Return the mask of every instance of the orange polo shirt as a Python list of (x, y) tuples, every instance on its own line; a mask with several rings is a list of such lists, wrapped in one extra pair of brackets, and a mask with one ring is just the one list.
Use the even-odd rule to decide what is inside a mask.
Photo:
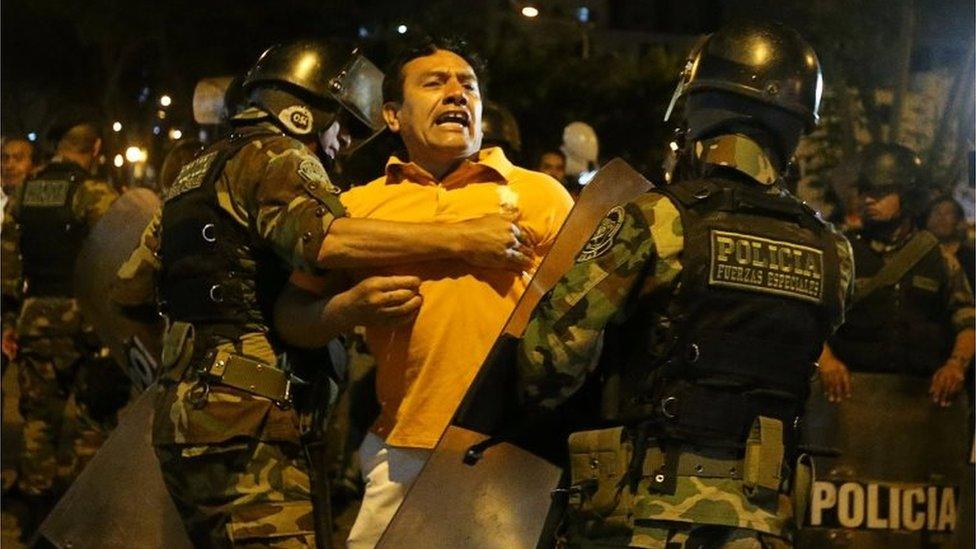
[[(416, 263), (372, 271), (368, 275), (411, 274), (422, 279), (419, 291), (424, 300), (414, 322), (399, 327), (366, 327), (366, 340), (377, 363), (376, 389), (382, 412), (371, 429), (391, 446), (433, 448), (450, 421), (463, 396), (530, 279), (532, 274), (475, 267), (456, 259)], [(515, 208), (519, 211), (518, 223), (536, 244), (533, 271), (552, 244), (573, 203), (565, 189), (550, 176), (513, 166), (499, 147), (481, 150), (474, 161), (468, 160), (439, 182), (419, 166), (390, 157), (385, 176), (344, 193), (341, 198), (349, 216), (407, 222), (457, 222)], [(310, 290), (308, 282), (292, 279)]]

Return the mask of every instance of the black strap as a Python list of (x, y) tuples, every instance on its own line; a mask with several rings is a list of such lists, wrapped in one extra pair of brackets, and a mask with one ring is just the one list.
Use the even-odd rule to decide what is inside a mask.
[(853, 304), (858, 303), (878, 289), (896, 284), (924, 257), (938, 244), (937, 239), (930, 233), (926, 231), (918, 231), (906, 244), (887, 261), (880, 271), (863, 286), (855, 289)]

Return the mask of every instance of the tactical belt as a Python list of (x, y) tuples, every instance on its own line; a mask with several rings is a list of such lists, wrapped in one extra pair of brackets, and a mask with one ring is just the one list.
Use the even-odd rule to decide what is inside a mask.
[(212, 360), (199, 370), (206, 383), (223, 385), (237, 389), (269, 399), (282, 406), (290, 406), (292, 379), (289, 374), (265, 362), (240, 355), (223, 351), (218, 351)]
[(692, 476), (707, 478), (729, 478), (742, 481), (749, 497), (767, 495), (779, 491), (783, 478), (784, 447), (783, 440), (783, 424), (777, 419), (761, 416), (754, 419), (746, 440), (744, 453), (726, 450), (711, 450), (707, 452), (687, 445), (679, 445), (665, 448), (649, 447), (642, 463), (642, 475), (649, 478), (650, 489), (665, 493), (674, 493), (676, 478)]

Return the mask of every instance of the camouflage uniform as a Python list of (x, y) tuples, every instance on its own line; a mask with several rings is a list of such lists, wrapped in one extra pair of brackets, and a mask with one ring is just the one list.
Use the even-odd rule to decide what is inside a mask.
[[(94, 454), (116, 421), (115, 413), (126, 401), (128, 383), (115, 367), (101, 359), (103, 352), (91, 330), (82, 317), (76, 300), (70, 297), (35, 295), (29, 281), (16, 323), (19, 348), (17, 360), (21, 413), (25, 421), (23, 429), (24, 445), (19, 462), (18, 486), (23, 493), (32, 496), (51, 496), (68, 485)], [(74, 220), (88, 232), (119, 196), (107, 182), (89, 179), (80, 183), (71, 198), (70, 211)], [(22, 208), (16, 208), (11, 217), (21, 216)], [(18, 202), (23, 205), (23, 188)]]
[[(299, 440), (309, 419), (294, 408), (207, 377), (205, 371), (235, 354), (276, 370), (286, 370), (278, 358), (280, 349), (272, 337), (264, 301), (250, 284), (227, 288), (252, 308), (239, 318), (214, 323), (194, 322), (192, 335), (185, 331), (191, 325), (171, 313), (173, 304), (162, 303), (172, 322), (164, 338), (162, 393), (157, 403), (152, 437), (166, 483), (194, 543), (201, 546), (255, 545), (281, 547), (312, 546), (315, 538), (309, 468)], [(302, 143), (279, 132), (257, 109), (249, 109), (235, 119), (245, 127), (237, 131), (260, 131), (226, 161), (213, 183), (218, 203), (215, 208), (228, 224), (247, 234), (251, 243), (232, 251), (233, 274), (251, 277), (269, 261), (287, 272), (294, 268), (314, 272), (319, 251), (332, 220), (344, 214), (335, 189), (320, 163)], [(201, 168), (193, 161), (186, 165), (165, 198), (160, 242), (163, 262), (162, 297), (166, 295), (168, 216), (174, 200), (200, 188)], [(120, 272), (134, 291), (127, 297), (139, 300), (139, 281), (157, 269), (152, 226), (148, 227), (142, 246)], [(262, 250), (275, 255), (256, 256)], [(206, 158), (209, 149), (202, 152), (198, 159)]]
[[(686, 247), (682, 218), (672, 198), (654, 191), (611, 210), (577, 258), (576, 263), (536, 308), (524, 334), (519, 353), (519, 392), (528, 409), (550, 410), (567, 401), (591, 375), (606, 381), (606, 373), (595, 374), (594, 357), (605, 344), (604, 331), (606, 327), (641, 324), (647, 328), (623, 340), (622, 356), (612, 356), (609, 360), (633, 360), (632, 355), (639, 354), (638, 364), (653, 364), (653, 358), (665, 356), (672, 341), (668, 332), (671, 323), (669, 304), (676, 294)], [(648, 468), (649, 462), (664, 460), (652, 433), (643, 472), (625, 482), (617, 469), (618, 488), (605, 507), (596, 511), (602, 520), (570, 519), (567, 533), (572, 546), (673, 547), (751, 547), (787, 545), (792, 529), (793, 503), (783, 492), (759, 501), (745, 495), (743, 479), (679, 473), (674, 477), (673, 494), (650, 488), (655, 468)], [(724, 143), (697, 153), (713, 155), (710, 162), (736, 165), (735, 154), (754, 155), (758, 152), (750, 142)], [(841, 270), (839, 290), (845, 300), (851, 286), (853, 267), (849, 245), (844, 237), (833, 235)], [(601, 453), (605, 446), (584, 441), (592, 449), (587, 466), (604, 472), (613, 453)], [(755, 182), (771, 182), (768, 162), (739, 162)], [(778, 195), (782, 191), (770, 184), (767, 193)], [(615, 445), (631, 443), (614, 434)], [(571, 507), (582, 500), (574, 496)], [(575, 445), (571, 437), (571, 456)]]

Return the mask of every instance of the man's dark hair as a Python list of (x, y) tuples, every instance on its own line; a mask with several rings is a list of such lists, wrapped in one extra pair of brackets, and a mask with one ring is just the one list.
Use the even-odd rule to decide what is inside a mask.
[(382, 88), (384, 102), (402, 102), (404, 81), (403, 67), (412, 60), (434, 54), (438, 50), (450, 51), (465, 60), (472, 68), (476, 77), (483, 102), (485, 93), (486, 65), (479, 55), (472, 50), (465, 41), (459, 38), (425, 36), (412, 42), (399, 52), (387, 69)]
[(86, 123), (81, 123), (72, 127), (60, 137), (57, 146), (58, 151), (64, 151), (85, 154), (92, 154), (95, 150), (95, 144), (101, 137), (99, 130), (94, 124)]
[(543, 151), (538, 155), (536, 165), (538, 166), (541, 162), (542, 157), (548, 155), (555, 155), (561, 158), (565, 163), (566, 159), (566, 156), (561, 150), (557, 149), (548, 149)]
[(948, 203), (952, 205), (952, 208), (959, 221), (966, 219), (965, 211), (960, 203), (953, 197), (949, 195), (943, 194), (935, 197), (928, 205), (925, 211), (924, 219), (921, 220), (923, 224), (926, 223), (928, 218), (935, 209), (937, 207), (944, 203)]

